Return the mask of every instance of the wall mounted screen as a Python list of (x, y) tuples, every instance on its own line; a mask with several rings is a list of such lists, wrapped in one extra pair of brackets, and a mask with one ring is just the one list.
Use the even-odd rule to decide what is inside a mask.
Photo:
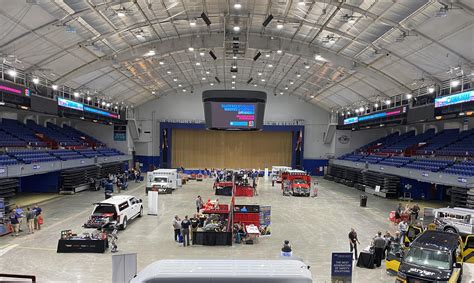
[(0, 90), (1, 92), (11, 94), (23, 96), (30, 96), (29, 89), (15, 84), (3, 81), (0, 81)]
[(344, 125), (346, 125), (358, 123), (366, 121), (395, 116), (406, 113), (407, 111), (407, 107), (405, 106), (403, 107), (397, 108), (382, 112), (378, 112), (376, 113), (363, 116), (356, 117), (352, 117), (344, 119)]
[(62, 98), (58, 98), (58, 106), (59, 106), (76, 110), (81, 111), (83, 111), (84, 107), (82, 103), (77, 102), (69, 100)]
[(211, 123), (213, 128), (239, 128), (237, 129), (255, 128), (255, 121), (257, 113), (256, 114), (257, 108), (255, 103), (239, 103), (217, 102), (211, 102), (212, 115), (212, 119)]
[(474, 101), (474, 91), (467, 91), (465, 92), (464, 92), (447, 96), (441, 97), (435, 99), (435, 108), (448, 106), (451, 105), (469, 102)]
[(115, 113), (112, 113), (98, 109), (89, 107), (88, 106), (84, 106), (84, 111), (97, 114), (100, 115), (117, 119), (119, 118), (119, 115)]

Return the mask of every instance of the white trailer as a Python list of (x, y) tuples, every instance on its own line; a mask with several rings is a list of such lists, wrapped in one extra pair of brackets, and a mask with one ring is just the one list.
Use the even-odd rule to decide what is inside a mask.
[(147, 173), (147, 177), (146, 194), (150, 190), (154, 188), (158, 190), (158, 192), (165, 193), (170, 193), (177, 188), (182, 186), (182, 182), (181, 175), (176, 169), (158, 169)]
[(287, 166), (272, 166), (271, 179), (272, 181), (276, 181), (277, 183), (281, 183), (281, 173), (290, 170), (292, 170), (292, 168)]
[(258, 283), (309, 283), (313, 282), (310, 270), (301, 260), (283, 259), (281, 260), (162, 260), (154, 262), (138, 273), (130, 282), (133, 283), (163, 282), (170, 283), (192, 283), (196, 282), (203, 283), (207, 282), (237, 283), (247, 282)]

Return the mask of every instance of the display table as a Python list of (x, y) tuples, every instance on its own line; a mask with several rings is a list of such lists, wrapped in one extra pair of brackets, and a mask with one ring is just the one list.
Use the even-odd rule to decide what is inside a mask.
[(215, 195), (221, 195), (228, 196), (232, 196), (233, 184), (232, 182), (219, 182), (214, 185), (215, 191)]
[(195, 231), (194, 233), (193, 231), (193, 245), (218, 246), (221, 246), (232, 245), (232, 233), (228, 232)]
[(108, 240), (72, 240), (60, 239), (58, 242), (57, 253), (104, 253), (108, 247)]
[(235, 196), (242, 196), (249, 197), (253, 197), (254, 193), (253, 187), (249, 186), (236, 186), (235, 192)]
[(248, 235), (248, 239), (253, 241), (255, 243), (257, 239), (260, 235), (260, 232), (257, 226), (253, 225), (246, 225), (245, 227), (247, 235)]
[(202, 213), (205, 214), (228, 214), (229, 212), (229, 205), (225, 204), (219, 204), (219, 208), (215, 209), (213, 204), (208, 202), (209, 203), (204, 204), (203, 210)]
[(375, 257), (375, 253), (366, 251), (361, 251), (358, 258), (357, 265), (359, 267), (373, 269), (374, 267)]

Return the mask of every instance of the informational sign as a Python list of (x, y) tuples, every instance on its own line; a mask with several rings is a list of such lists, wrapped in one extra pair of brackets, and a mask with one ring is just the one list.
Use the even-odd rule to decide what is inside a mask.
[(148, 194), (148, 215), (158, 215), (158, 191), (149, 191)]
[(86, 106), (84, 106), (84, 111), (104, 116), (118, 119), (119, 117), (119, 115), (115, 113), (111, 113), (106, 111), (94, 108)]
[(376, 185), (375, 188), (375, 192), (380, 192), (381, 187), (379, 186), (381, 185)]
[(30, 94), (28, 89), (18, 85), (4, 81), (0, 81), (0, 92), (1, 92), (18, 95), (22, 95), (29, 96)]
[(435, 108), (447, 106), (457, 104), (473, 101), (474, 101), (474, 91), (467, 91), (465, 92), (464, 92), (447, 96), (441, 97), (435, 99)]
[(462, 177), (458, 177), (457, 181), (458, 179), (458, 182), (464, 183), (467, 183), (467, 179)]
[(344, 125), (354, 124), (357, 123), (365, 121), (371, 120), (388, 117), (399, 115), (407, 112), (407, 108), (408, 107), (404, 106), (403, 107), (397, 108), (382, 112), (378, 112), (373, 114), (362, 116), (356, 117), (352, 117), (344, 119)]
[(255, 103), (232, 103), (216, 102), (212, 102), (212, 127), (217, 128), (255, 128), (255, 123), (256, 107)]
[(260, 228), (261, 236), (265, 237), (266, 236), (271, 236), (271, 231), (270, 227), (271, 223), (271, 206), (260, 206), (260, 217), (259, 215), (260, 221)]
[(353, 255), (352, 253), (344, 252), (339, 253), (337, 252), (332, 252), (331, 271), (331, 276), (332, 282), (352, 282), (352, 271)]

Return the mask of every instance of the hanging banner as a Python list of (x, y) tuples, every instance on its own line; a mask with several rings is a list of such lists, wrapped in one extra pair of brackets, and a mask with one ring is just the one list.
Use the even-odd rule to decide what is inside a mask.
[(271, 227), (270, 229), (271, 221), (271, 206), (260, 206), (260, 229), (261, 237), (267, 237), (271, 236)]

